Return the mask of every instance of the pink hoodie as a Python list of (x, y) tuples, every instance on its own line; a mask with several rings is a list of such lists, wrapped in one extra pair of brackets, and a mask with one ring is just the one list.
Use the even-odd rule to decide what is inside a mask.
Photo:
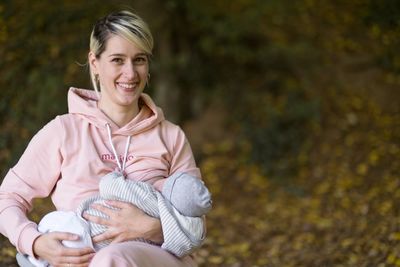
[(71, 88), (68, 95), (69, 114), (58, 116), (41, 129), (32, 139), (19, 161), (7, 174), (0, 188), (0, 230), (20, 252), (33, 256), (32, 246), (34, 241), (40, 234), (37, 230), (37, 225), (26, 217), (26, 212), (31, 210), (33, 199), (46, 197), (50, 195), (57, 210), (75, 210), (82, 200), (97, 193), (99, 180), (102, 176), (116, 169), (117, 165), (109, 139), (106, 124), (110, 126), (112, 134), (112, 141), (119, 157), (123, 157), (127, 136), (132, 136), (127, 156), (125, 172), (129, 179), (147, 181), (153, 184), (160, 191), (166, 178), (176, 172), (183, 172), (200, 177), (200, 172), (195, 163), (191, 149), (183, 132), (179, 127), (165, 120), (161, 109), (156, 106), (148, 95), (142, 94), (140, 101), (142, 105), (139, 113), (131, 122), (120, 128), (107, 117), (97, 106), (97, 98), (94, 91), (75, 88)]

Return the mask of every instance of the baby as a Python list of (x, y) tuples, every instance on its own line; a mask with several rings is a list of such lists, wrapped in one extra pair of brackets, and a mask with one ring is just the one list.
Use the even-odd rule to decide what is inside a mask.
[[(107, 216), (99, 211), (90, 207), (96, 202), (106, 206), (105, 200), (117, 200), (132, 203), (149, 215), (160, 219), (162, 226), (164, 241), (161, 247), (177, 256), (182, 257), (189, 254), (203, 243), (205, 236), (205, 229), (202, 217), (211, 209), (212, 202), (210, 193), (202, 180), (184, 173), (177, 173), (167, 178), (161, 193), (148, 183), (126, 179), (123, 175), (117, 172), (113, 172), (102, 177), (99, 186), (99, 194), (83, 201), (76, 211), (55, 211), (48, 214), (41, 220), (38, 226), (38, 230), (43, 233), (56, 231), (73, 233), (80, 236), (79, 241), (62, 241), (65, 246), (74, 248), (91, 247), (96, 251), (109, 244), (110, 240), (98, 243), (93, 243), (91, 238), (106, 231), (108, 227), (85, 220), (82, 216), (85, 212), (92, 215), (107, 218)], [(46, 261), (28, 256), (29, 261), (22, 255), (16, 255), (21, 267), (36, 266), (49, 266)], [(137, 241), (152, 243), (150, 240), (138, 239)]]

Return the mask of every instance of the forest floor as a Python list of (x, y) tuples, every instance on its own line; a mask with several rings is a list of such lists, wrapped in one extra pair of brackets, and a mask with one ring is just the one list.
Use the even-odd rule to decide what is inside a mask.
[(234, 140), (217, 143), (204, 148), (205, 154), (201, 167), (205, 179), (213, 194), (214, 206), (208, 217), (208, 237), (203, 248), (197, 254), (199, 263), (203, 266), (228, 266), (232, 267), (279, 266), (366, 266), (400, 266), (400, 114), (396, 112), (388, 112), (367, 101), (362, 101), (357, 97), (344, 97), (343, 101), (337, 101), (342, 106), (334, 109), (339, 111), (326, 118), (321, 128), (312, 134), (312, 148), (308, 154), (299, 154), (299, 168), (293, 176), (280, 179), (263, 175), (259, 168), (250, 164), (247, 156)]
[[(235, 140), (204, 144), (200, 165), (205, 181), (213, 195), (213, 209), (207, 216), (208, 236), (203, 247), (195, 253), (196, 259), (200, 266), (228, 266), (232, 267), (281, 266), (400, 266), (400, 136), (400, 115), (386, 114), (368, 107), (369, 113), (361, 109), (350, 114), (335, 118), (334, 124), (341, 127), (330, 127), (328, 133), (321, 133), (320, 138), (315, 140), (315, 148), (294, 176), (283, 180), (274, 179), (263, 175), (259, 168), (250, 164), (245, 159), (247, 155), (236, 145)], [(17, 266), (14, 259), (15, 250), (4, 237), (0, 237), (0, 266)], [(39, 203), (38, 207), (31, 217), (37, 220), (47, 208), (46, 202)]]

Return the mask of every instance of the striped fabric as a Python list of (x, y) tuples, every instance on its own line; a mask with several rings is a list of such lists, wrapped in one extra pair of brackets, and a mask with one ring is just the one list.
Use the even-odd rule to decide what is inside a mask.
[[(90, 207), (94, 203), (98, 203), (109, 207), (104, 200), (117, 200), (131, 203), (152, 217), (159, 218), (161, 222), (164, 238), (164, 242), (161, 247), (179, 257), (182, 257), (191, 253), (202, 244), (205, 238), (204, 220), (200, 217), (189, 217), (181, 214), (165, 199), (161, 193), (157, 191), (149, 184), (143, 182), (128, 180), (118, 173), (113, 172), (101, 178), (99, 186), (99, 195), (90, 198), (86, 200), (78, 207), (77, 214), (82, 218), (83, 211), (92, 215), (107, 218), (107, 216), (99, 211)], [(89, 221), (90, 234), (92, 237), (102, 233), (107, 230), (106, 226), (100, 225)], [(108, 242), (104, 242), (94, 244), (96, 251), (110, 243)], [(140, 241), (154, 244), (153, 242), (143, 239), (137, 239)]]

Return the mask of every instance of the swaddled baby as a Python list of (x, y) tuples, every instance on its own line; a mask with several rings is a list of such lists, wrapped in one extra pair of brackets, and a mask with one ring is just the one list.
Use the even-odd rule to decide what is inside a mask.
[[(99, 194), (83, 201), (75, 212), (55, 211), (48, 214), (39, 223), (38, 230), (43, 233), (56, 231), (72, 233), (80, 236), (79, 241), (63, 241), (64, 246), (76, 248), (91, 247), (97, 251), (111, 242), (109, 241), (97, 243), (92, 243), (92, 237), (103, 233), (107, 230), (107, 226), (101, 225), (85, 220), (82, 216), (84, 212), (104, 218), (108, 218), (104, 213), (90, 207), (93, 203), (98, 203), (107, 206), (104, 200), (117, 200), (131, 203), (149, 215), (160, 219), (163, 231), (164, 241), (161, 247), (177, 256), (182, 257), (189, 254), (203, 243), (205, 236), (205, 229), (202, 217), (211, 209), (211, 196), (203, 181), (193, 176), (183, 173), (177, 173), (167, 178), (161, 193), (148, 183), (126, 179), (123, 175), (117, 172), (112, 172), (101, 178), (99, 185)], [(47, 262), (29, 257), (29, 261), (35, 266), (48, 266)], [(140, 241), (152, 243), (150, 240), (138, 239)]]

